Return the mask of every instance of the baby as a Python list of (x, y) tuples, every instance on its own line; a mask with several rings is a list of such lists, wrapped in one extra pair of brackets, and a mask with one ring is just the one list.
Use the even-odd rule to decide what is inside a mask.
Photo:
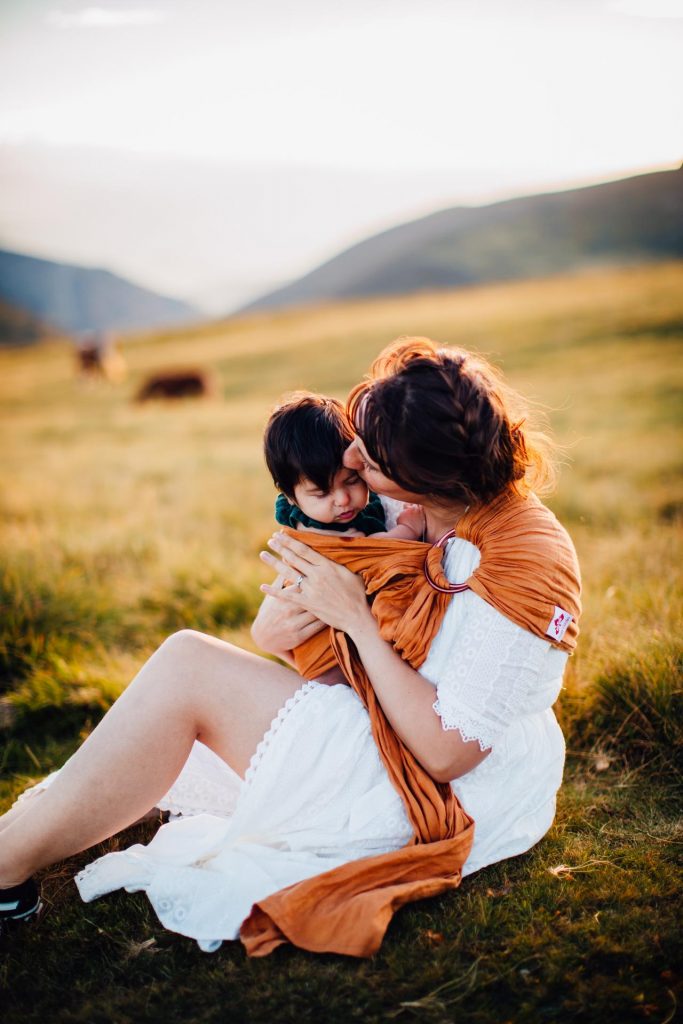
[(280, 493), (276, 501), (275, 511), (277, 522), (299, 530), (333, 531), (346, 536), (369, 535), (419, 541), (423, 530), (423, 514), (420, 506), (409, 506), (400, 513), (397, 526), (388, 531), (380, 498), (370, 492), (356, 471), (343, 467), (343, 454), (354, 438), (354, 432), (342, 404), (335, 399), (306, 392), (296, 392), (272, 413), (264, 432), (264, 452), (267, 466)]

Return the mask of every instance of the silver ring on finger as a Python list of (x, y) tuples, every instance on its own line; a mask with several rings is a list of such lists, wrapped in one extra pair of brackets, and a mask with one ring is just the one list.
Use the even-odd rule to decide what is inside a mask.
[(300, 593), (302, 589), (302, 581), (306, 578), (304, 574), (300, 574), (295, 582), (295, 587)]

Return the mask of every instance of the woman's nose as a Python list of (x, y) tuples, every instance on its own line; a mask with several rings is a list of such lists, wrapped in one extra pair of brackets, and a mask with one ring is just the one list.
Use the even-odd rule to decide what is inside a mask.
[(362, 468), (362, 460), (355, 441), (355, 439), (345, 451), (343, 457), (343, 465), (347, 468), (356, 470)]

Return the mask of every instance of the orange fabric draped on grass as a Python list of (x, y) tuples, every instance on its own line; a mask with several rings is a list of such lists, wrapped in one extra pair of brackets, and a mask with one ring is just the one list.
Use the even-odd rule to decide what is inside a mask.
[[(414, 833), (412, 842), (398, 851), (357, 860), (291, 886), (255, 904), (239, 935), (250, 956), (265, 956), (285, 941), (311, 951), (370, 957), (378, 949), (394, 912), (407, 902), (456, 888), (473, 841), (474, 825), (447, 783), (436, 783), (397, 736), (385, 716), (354, 647), (346, 635), (330, 627), (311, 638), (294, 651), (297, 668), (304, 678), (312, 678), (337, 665), (368, 709), (373, 736), (391, 781), (403, 799)], [(580, 588), (579, 568), (572, 542), (553, 514), (534, 497), (524, 498), (508, 492), (486, 506), (466, 512), (455, 527), (455, 535), (473, 543), (481, 552), (481, 562), (466, 585), (518, 625), (570, 652), (576, 644)], [(424, 662), (452, 596), (441, 562), (442, 548), (422, 543), (379, 538), (349, 538), (310, 533), (296, 538), (361, 575), (383, 638), (416, 670)], [(571, 619), (559, 639), (548, 633), (560, 610)], [(433, 582), (445, 592), (433, 588), (425, 574), (425, 564)]]

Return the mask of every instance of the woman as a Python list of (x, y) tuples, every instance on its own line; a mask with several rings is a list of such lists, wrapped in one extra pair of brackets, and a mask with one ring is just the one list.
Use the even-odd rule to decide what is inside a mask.
[[(285, 887), (351, 861), (403, 848), (413, 834), (405, 809), (380, 760), (364, 706), (349, 686), (305, 682), (289, 669), (193, 631), (182, 631), (166, 640), (41, 797), (17, 804), (0, 822), (0, 903), (29, 903), (32, 873), (121, 831), (155, 805), (184, 816), (161, 829), (150, 845), (106, 855), (76, 878), (84, 900), (119, 887), (145, 890), (164, 926), (195, 938), (206, 951), (235, 936), (254, 903)], [(567, 578), (569, 601), (540, 600), (567, 619), (518, 616), (514, 602), (498, 602), (507, 576), (521, 578), (518, 604), (527, 606), (545, 567), (520, 564), (527, 555), (492, 536), (491, 549), (505, 554), (495, 573), (476, 577), (484, 549), (456, 536), (445, 546), (444, 571), (457, 588), (419, 672), (404, 661), (383, 638), (369, 608), (361, 578), (293, 538), (276, 534), (262, 558), (278, 572), (252, 630), (262, 648), (284, 656), (327, 624), (350, 637), (393, 731), (434, 779), (449, 783), (477, 826), (465, 873), (529, 849), (550, 827), (562, 774), (565, 746), (553, 712), (578, 611), (578, 579), (571, 549), (556, 574)], [(515, 397), (481, 359), (418, 338), (391, 345), (374, 364), (372, 377), (353, 392), (349, 406), (358, 432), (344, 459), (395, 511), (404, 501), (423, 505), (426, 540), (434, 544), (448, 531), (513, 495), (524, 510), (532, 484), (548, 479), (547, 459), (519, 418)]]

